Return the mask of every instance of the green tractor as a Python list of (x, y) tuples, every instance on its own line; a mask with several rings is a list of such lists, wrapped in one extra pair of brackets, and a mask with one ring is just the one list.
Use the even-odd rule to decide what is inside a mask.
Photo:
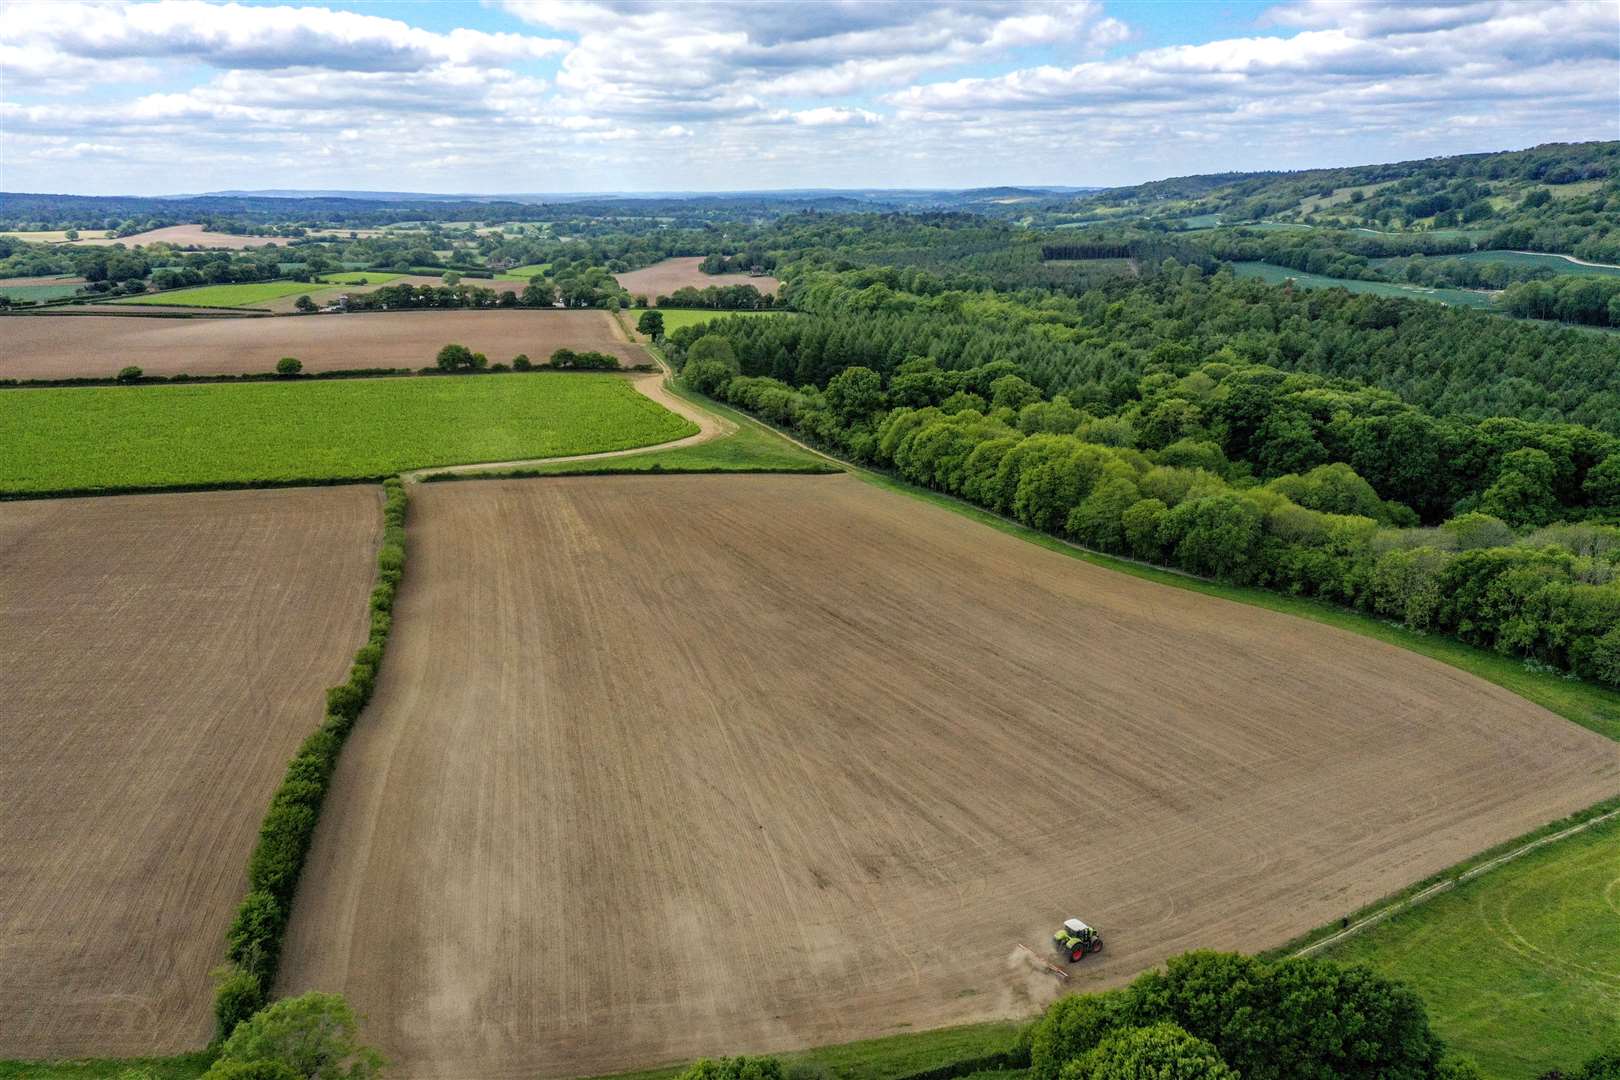
[(1102, 936), (1098, 931), (1076, 918), (1069, 918), (1053, 935), (1054, 946), (1057, 952), (1072, 963), (1082, 960), (1088, 954), (1100, 952), (1103, 946)]

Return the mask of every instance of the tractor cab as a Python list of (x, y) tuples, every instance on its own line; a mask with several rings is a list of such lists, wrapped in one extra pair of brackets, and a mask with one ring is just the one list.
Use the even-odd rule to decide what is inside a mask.
[(1102, 949), (1102, 938), (1099, 932), (1077, 918), (1069, 918), (1053, 935), (1054, 946), (1057, 952), (1061, 954), (1070, 962), (1079, 962), (1086, 954), (1098, 952)]

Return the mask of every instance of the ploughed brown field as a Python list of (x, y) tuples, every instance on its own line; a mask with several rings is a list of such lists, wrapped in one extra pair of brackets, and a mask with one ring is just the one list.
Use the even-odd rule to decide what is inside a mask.
[(695, 257), (667, 258), (647, 268), (615, 275), (616, 281), (633, 295), (645, 295), (650, 303), (655, 303), (658, 295), (667, 295), (682, 287), (689, 286), (701, 289), (710, 286), (723, 286), (741, 284), (752, 285), (762, 293), (776, 293), (780, 284), (776, 278), (769, 276), (750, 276), (744, 273), (706, 274), (699, 269), (702, 259)]
[(212, 970), (223, 961), (225, 931), (246, 889), (246, 865), (266, 806), (298, 744), (321, 723), (325, 688), (340, 681), (365, 635), (365, 608), (381, 518), (378, 488), (357, 486), (300, 490), (154, 495), (0, 503), (0, 927), (0, 1058), (153, 1055), (199, 1049), (212, 1034)]
[(402, 1077), (580, 1076), (724, 1053), (771, 1051), (1028, 1012), (1058, 988), (1017, 961), (1017, 942), (1043, 950), (1060, 919), (1080, 915), (1106, 932), (1107, 951), (1080, 964), (1070, 989), (1097, 989), (1193, 946), (1253, 950), (1279, 943), (1482, 849), (1620, 791), (1620, 758), (1608, 741), (1464, 672), (1358, 635), (1099, 569), (848, 477), (580, 477), (424, 486), (412, 497), (411, 562), (380, 687), (343, 756), (296, 903), (278, 988), (342, 990)]
[(177, 246), (237, 250), (274, 244), (286, 247), (290, 242), (287, 238), (252, 236), (205, 231), (200, 224), (187, 224), (156, 229), (119, 238), (109, 238), (101, 235), (83, 236), (78, 241), (65, 241), (82, 246), (108, 246), (119, 244), (129, 247), (158, 243), (169, 243)]
[(0, 378), (110, 377), (129, 364), (151, 375), (260, 373), (272, 371), (279, 357), (292, 356), (302, 360), (306, 371), (383, 367), (430, 367), (439, 349), (452, 342), (486, 353), (492, 363), (508, 363), (520, 352), (543, 364), (558, 347), (609, 352), (627, 366), (651, 362), (640, 347), (630, 344), (607, 311), (521, 310), (495, 311), (434, 310), (267, 318), (166, 319), (136, 316), (32, 316), (8, 318), (0, 328)]

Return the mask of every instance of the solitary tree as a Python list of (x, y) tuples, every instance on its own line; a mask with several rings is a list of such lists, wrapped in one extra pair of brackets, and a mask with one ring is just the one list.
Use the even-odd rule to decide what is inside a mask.
[(650, 309), (643, 312), (640, 316), (637, 323), (637, 331), (655, 339), (662, 338), (665, 332), (663, 313)]
[(456, 371), (479, 370), (487, 366), (487, 357), (480, 353), (474, 353), (465, 346), (451, 343), (445, 346), (437, 353), (436, 365), (443, 371)]
[(447, 271), (442, 276), (443, 283), (447, 286), (456, 286), (461, 280), (461, 275), (453, 271)]
[(291, 376), (299, 374), (302, 370), (302, 364), (299, 359), (292, 357), (282, 357), (276, 364), (276, 371), (278, 375)]
[(144, 374), (140, 367), (131, 365), (123, 368), (119, 371), (116, 377), (117, 381), (123, 383), (134, 383), (140, 380)]
[(317, 306), (308, 295), (300, 295), (295, 302), (295, 309), (302, 313), (311, 313), (317, 311)]

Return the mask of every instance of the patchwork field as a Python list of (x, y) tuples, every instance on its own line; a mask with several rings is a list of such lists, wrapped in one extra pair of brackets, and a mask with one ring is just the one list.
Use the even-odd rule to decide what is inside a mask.
[(380, 688), (342, 759), (295, 909), (279, 989), (341, 989), (402, 1076), (499, 1078), (590, 1074), (724, 1052), (773, 1050), (1025, 1012), (1056, 987), (1015, 964), (1015, 942), (1040, 946), (1057, 919), (1079, 913), (1106, 930), (1110, 948), (1070, 986), (1095, 989), (1192, 946), (1253, 949), (1276, 944), (1498, 842), (1620, 790), (1614, 744), (1461, 671), (1367, 638), (1096, 568), (847, 477), (560, 478), (422, 486), (412, 498), (412, 559)]
[(261, 318), (164, 319), (136, 316), (46, 315), (10, 318), (0, 328), (0, 378), (31, 379), (114, 376), (124, 365), (135, 365), (152, 375), (261, 373), (272, 371), (279, 357), (295, 356), (312, 372), (359, 368), (431, 366), (441, 346), (452, 341), (487, 354), (493, 362), (508, 362), (520, 352), (539, 363), (559, 347), (610, 352), (628, 366), (650, 362), (645, 352), (629, 342), (607, 311), (508, 311), (434, 310), (267, 319)]
[(0, 398), (10, 422), (0, 428), (0, 494), (113, 491), (218, 484), (251, 484), (377, 477), (408, 469), (473, 462), (498, 462), (649, 446), (696, 434), (697, 425), (663, 408), (621, 375), (544, 372), (470, 377), (408, 377), (322, 381), (13, 389)]
[(144, 1055), (197, 1049), (212, 1033), (210, 970), (222, 960), (225, 930), (245, 890), (245, 865), (266, 806), (295, 748), (321, 721), (324, 688), (340, 680), (365, 634), (364, 615), (381, 515), (377, 488), (291, 490), (0, 503), (0, 702), (0, 740), (5, 745), (0, 810), (0, 1057)]
[(701, 257), (665, 259), (651, 266), (631, 272), (615, 275), (615, 280), (633, 295), (645, 295), (650, 303), (655, 303), (658, 296), (672, 293), (677, 289), (687, 286), (698, 288), (743, 284), (752, 285), (762, 293), (776, 293), (780, 286), (779, 280), (770, 276), (754, 276), (736, 273), (711, 275), (700, 271)]
[(295, 313), (298, 296), (307, 294), (319, 308), (335, 304), (340, 297), (346, 294), (352, 296), (368, 294), (385, 285), (408, 285), (434, 287), (442, 287), (443, 283), (441, 276), (411, 275), (388, 272), (353, 271), (342, 274), (323, 275), (324, 280), (334, 283), (310, 285), (305, 294), (289, 294), (254, 305), (267, 311), (283, 314)]

